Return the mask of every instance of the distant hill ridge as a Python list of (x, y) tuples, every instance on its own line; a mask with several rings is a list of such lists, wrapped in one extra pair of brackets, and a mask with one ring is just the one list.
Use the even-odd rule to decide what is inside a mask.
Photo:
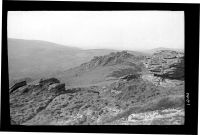
[(156, 48), (148, 50), (143, 50), (142, 52), (152, 55), (152, 54), (162, 51), (173, 51), (183, 53), (184, 51), (184, 49), (182, 49), (178, 48), (180, 49), (176, 48), (178, 49), (173, 48), (169, 48), (159, 47), (157, 48)]
[(128, 51), (122, 51), (120, 52), (111, 52), (110, 54), (102, 56), (98, 56), (92, 57), (94, 58), (90, 61), (86, 63), (84, 63), (80, 66), (88, 68), (94, 68), (100, 66), (110, 66), (120, 64), (127, 65), (131, 66), (132, 64), (134, 67), (135, 63), (136, 63), (140, 60), (144, 58), (145, 57), (140, 56), (136, 56), (132, 54), (127, 52)]

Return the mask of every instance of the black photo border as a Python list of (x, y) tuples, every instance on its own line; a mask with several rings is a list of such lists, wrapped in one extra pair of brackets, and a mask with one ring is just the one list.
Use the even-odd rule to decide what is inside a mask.
[[(197, 4), (164, 3), (155, 3), (121, 2), (80, 2), (58, 1), (18, 1), (4, 0), (2, 7), (3, 11), (2, 18), (2, 55), (1, 86), (1, 131), (5, 131), (32, 132), (57, 132), (96, 133), (130, 133), (145, 134), (149, 133), (158, 134), (197, 134), (198, 110), (198, 72), (199, 36), (199, 5)], [(7, 37), (7, 15), (8, 11), (138, 11), (141, 10), (149, 11), (147, 10), (170, 11), (184, 11), (185, 20), (184, 25), (185, 23), (185, 103), (185, 125), (150, 125), (139, 125), (133, 126), (129, 125), (125, 126), (116, 125), (86, 126), (30, 126), (14, 125), (10, 125), (9, 100), (8, 68)]]

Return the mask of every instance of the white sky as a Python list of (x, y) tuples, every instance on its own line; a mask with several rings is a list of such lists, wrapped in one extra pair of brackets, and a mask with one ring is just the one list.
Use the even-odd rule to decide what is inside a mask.
[(151, 49), (159, 47), (173, 48), (184, 49), (184, 11), (8, 11), (8, 37), (10, 38), (29, 39), (42, 40), (61, 44), (63, 45), (77, 47), (85, 49), (103, 49), (136, 50)]

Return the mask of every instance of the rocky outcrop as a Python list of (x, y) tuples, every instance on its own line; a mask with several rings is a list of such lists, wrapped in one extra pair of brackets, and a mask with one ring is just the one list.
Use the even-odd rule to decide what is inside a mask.
[(123, 52), (117, 52), (115, 53), (113, 52), (107, 55), (103, 56), (95, 56), (90, 62), (82, 64), (82, 67), (85, 68), (94, 68), (98, 66), (108, 66), (120, 64), (132, 66), (135, 66), (135, 63), (139, 62), (141, 59), (141, 57), (140, 56), (136, 56), (131, 54), (126, 51), (121, 51)]
[(29, 77), (26, 77), (24, 78), (13, 79), (9, 78), (9, 87), (11, 87), (15, 84), (21, 82), (26, 81), (26, 83), (29, 83), (35, 80)]
[(40, 80), (39, 84), (44, 85), (42, 84), (47, 84), (60, 83), (60, 81), (58, 79), (54, 78), (50, 78), (48, 79), (40, 79)]
[(61, 82), (55, 78), (50, 78), (45, 80), (40, 81), (39, 85), (31, 84), (27, 84), (27, 85), (23, 87), (19, 87), (15, 89), (16, 90), (11, 93), (10, 94), (10, 112), (12, 124), (14, 123), (18, 125), (19, 124), (21, 124), (26, 121), (32, 118), (38, 113), (42, 110), (57, 96), (65, 92), (65, 84), (58, 83)]
[(155, 76), (160, 77), (164, 79), (171, 79), (184, 80), (184, 54), (181, 52), (172, 51), (168, 50), (164, 50), (154, 53), (150, 59), (147, 59), (147, 62), (146, 62), (148, 70)]
[(22, 82), (18, 82), (13, 85), (10, 89), (9, 92), (11, 93), (17, 89), (26, 85), (27, 84), (26, 81), (20, 81)]
[(134, 79), (138, 79), (140, 76), (140, 74), (128, 74), (130, 75), (126, 75), (122, 77), (120, 77), (121, 80), (125, 80), (128, 81)]
[[(32, 101), (28, 101), (28, 105), (31, 105), (31, 107), (23, 108), (25, 112), (21, 112), (16, 109), (18, 108), (12, 110), (16, 111), (17, 110), (18, 112), (12, 115), (12, 120), (18, 124), (27, 125), (92, 125), (113, 124), (117, 123), (119, 125), (123, 123), (133, 124), (137, 124), (141, 122), (148, 120), (151, 125), (152, 121), (143, 117), (138, 121), (133, 121), (133, 119), (122, 121), (120, 119), (125, 119), (130, 115), (139, 117), (144, 115), (142, 114), (149, 114), (153, 111), (157, 112), (162, 106), (164, 109), (177, 107), (176, 102), (172, 100), (168, 102), (165, 100), (158, 104), (157, 104), (156, 100), (160, 97), (166, 96), (166, 93), (172, 92), (176, 92), (176, 89), (172, 88), (169, 89), (165, 88), (158, 87), (151, 83), (140, 78), (141, 79), (132, 79), (128, 81), (119, 80), (109, 85), (68, 88), (65, 92), (61, 93), (56, 93), (56, 87), (61, 85), (58, 83), (47, 85), (43, 85), (43, 90), (38, 93), (34, 96), (34, 100), (29, 96), (28, 98)], [(155, 120), (159, 117), (152, 115), (154, 116), (150, 116)], [(31, 112), (27, 109), (31, 109), (36, 111)], [(24, 106), (25, 105), (19, 103), (16, 105), (20, 105)], [(42, 95), (44, 95), (45, 100), (42, 99)], [(30, 87), (30, 91), (26, 94), (31, 93), (31, 88)], [(151, 101), (155, 99), (155, 104)], [(42, 88), (38, 84), (38, 88)], [(37, 91), (36, 87), (33, 91)], [(39, 105), (43, 102), (43, 106)], [(35, 106), (37, 102), (37, 109)], [(149, 110), (153, 108), (155, 110)], [(20, 106), (20, 110), (22, 110)], [(163, 121), (166, 123), (167, 121)], [(49, 90), (45, 89), (48, 88)], [(184, 91), (180, 90), (182, 92)], [(178, 105), (179, 108), (179, 102)]]

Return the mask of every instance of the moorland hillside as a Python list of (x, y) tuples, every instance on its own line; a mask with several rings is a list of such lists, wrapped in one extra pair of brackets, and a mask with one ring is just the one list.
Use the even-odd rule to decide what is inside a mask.
[(50, 79), (44, 77), (34, 82), (18, 83), (17, 87), (12, 87), (10, 94), (10, 107), (11, 123), (19, 125), (183, 125), (184, 123), (184, 53), (171, 50), (163, 50), (152, 54), (151, 56), (144, 56), (131, 54), (127, 51), (115, 52), (108, 54), (94, 57), (90, 60), (70, 69), (64, 71), (53, 75)]

